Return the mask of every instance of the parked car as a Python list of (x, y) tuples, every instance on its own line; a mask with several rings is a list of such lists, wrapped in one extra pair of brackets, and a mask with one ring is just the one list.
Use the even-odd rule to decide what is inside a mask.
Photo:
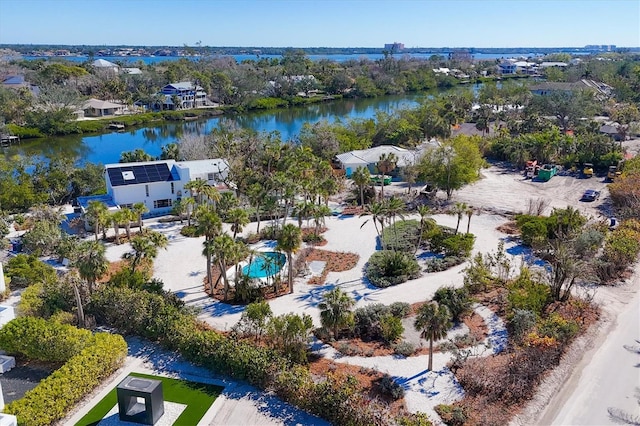
[(600, 192), (592, 189), (587, 189), (582, 196), (581, 201), (594, 201), (598, 200), (600, 196)]
[(594, 173), (593, 164), (591, 163), (584, 163), (582, 172), (584, 177), (589, 178), (591, 178), (592, 177)]

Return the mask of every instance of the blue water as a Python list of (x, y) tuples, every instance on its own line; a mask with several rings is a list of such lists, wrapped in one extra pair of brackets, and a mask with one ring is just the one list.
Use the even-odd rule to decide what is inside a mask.
[(280, 272), (285, 263), (286, 259), (285, 254), (276, 252), (264, 252), (254, 256), (251, 263), (243, 267), (242, 270), (243, 275), (253, 278), (263, 278), (272, 276)]

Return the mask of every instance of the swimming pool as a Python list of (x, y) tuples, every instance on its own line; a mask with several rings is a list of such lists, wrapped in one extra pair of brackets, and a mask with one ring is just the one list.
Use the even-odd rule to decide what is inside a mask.
[(272, 276), (280, 272), (286, 261), (286, 257), (285, 254), (276, 252), (263, 252), (255, 255), (250, 263), (242, 268), (242, 274), (252, 278), (263, 278)]

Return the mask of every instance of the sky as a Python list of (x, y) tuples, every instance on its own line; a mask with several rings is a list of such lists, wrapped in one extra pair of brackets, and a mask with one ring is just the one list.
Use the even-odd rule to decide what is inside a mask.
[(213, 46), (277, 47), (383, 47), (385, 43), (401, 42), (407, 47), (580, 47), (591, 44), (612, 44), (623, 47), (640, 47), (640, 0), (344, 0), (44, 0), (0, 0), (0, 44), (126, 45), (155, 46)]

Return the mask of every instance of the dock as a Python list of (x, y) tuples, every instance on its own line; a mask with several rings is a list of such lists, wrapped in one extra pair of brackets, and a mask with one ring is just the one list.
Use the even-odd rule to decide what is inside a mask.
[(110, 123), (108, 127), (110, 129), (119, 130), (123, 130), (125, 129), (125, 125), (120, 123)]
[(13, 144), (18, 142), (19, 144), (20, 140), (18, 136), (8, 135), (1, 135), (0, 138), (0, 146), (3, 147), (8, 147)]

